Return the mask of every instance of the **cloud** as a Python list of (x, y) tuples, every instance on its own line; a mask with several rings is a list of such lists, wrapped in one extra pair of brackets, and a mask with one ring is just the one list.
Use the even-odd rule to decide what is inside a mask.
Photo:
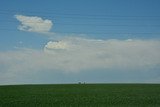
[[(55, 46), (55, 43), (51, 44), (49, 50), (46, 45), (44, 49), (46, 53), (52, 54), (52, 53), (56, 56), (57, 60), (60, 60), (61, 64), (57, 64), (59, 65), (63, 65), (60, 67), (64, 69), (62, 70), (77, 71), (87, 69), (129, 69), (127, 70), (134, 69), (146, 69), (154, 67), (160, 64), (160, 50), (159, 45), (160, 47), (160, 42), (157, 40), (130, 40), (132, 39), (126, 40), (111, 40), (113, 39), (107, 40), (97, 40), (78, 38), (68, 38), (70, 39), (63, 40), (63, 44), (67, 44), (67, 48), (63, 48), (63, 51), (57, 51), (54, 46)], [(51, 43), (53, 42), (48, 42)]]
[(51, 49), (51, 50), (54, 49), (65, 49), (69, 46), (66, 45), (68, 44), (62, 41), (60, 41), (54, 42), (51, 41), (46, 44), (48, 45), (45, 45), (45, 49), (48, 49), (46, 50)]
[[(1, 69), (0, 74), (0, 78), (4, 77), (9, 78), (16, 76), (32, 74), (36, 72), (45, 72), (50, 71), (55, 72), (57, 71), (67, 73), (76, 73), (88, 71), (96, 71), (100, 73), (102, 70), (107, 72), (109, 70), (120, 72), (122, 71), (129, 72), (143, 71), (144, 72), (151, 72), (156, 73), (156, 71), (160, 69), (160, 40), (131, 40), (133, 39), (125, 40), (118, 40), (114, 39), (102, 40), (98, 40), (81, 38), (77, 38), (69, 37), (71, 38), (66, 38), (60, 41), (50, 41), (45, 45), (44, 50), (26, 49), (15, 50), (15, 51), (0, 52), (0, 67)], [(154, 69), (157, 69), (155, 72)]]
[[(151, 67), (155, 67), (159, 65), (160, 63), (160, 41), (156, 40), (134, 40), (130, 41), (126, 40), (97, 40), (78, 38), (69, 38), (59, 42), (53, 42), (51, 41), (46, 44), (43, 51), (31, 49), (25, 49), (16, 51), (2, 52), (0, 54), (1, 63), (7, 62), (5, 63), (9, 64), (8, 63), (15, 65), (8, 68), (15, 67), (15, 72), (19, 68), (22, 70), (26, 68), (35, 69), (33, 70), (45, 69), (49, 68), (49, 69), (65, 71), (70, 72), (75, 72), (83, 70), (94, 69), (102, 69), (100, 68), (107, 69), (116, 69), (114, 68), (121, 69), (137, 69), (141, 68), (143, 69)], [(19, 67), (15, 66), (17, 63)]]
[(45, 20), (40, 17), (34, 16), (29, 16), (19, 15), (15, 15), (15, 18), (22, 23), (21, 24), (21, 25), (18, 26), (18, 29), (24, 31), (32, 32), (43, 33), (49, 33), (51, 29), (53, 24), (51, 20), (45, 19)]

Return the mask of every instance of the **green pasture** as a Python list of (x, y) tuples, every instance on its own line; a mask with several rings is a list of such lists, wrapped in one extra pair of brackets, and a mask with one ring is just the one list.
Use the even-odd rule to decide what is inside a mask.
[(0, 107), (133, 107), (160, 107), (160, 85), (158, 84), (56, 84), (52, 85), (16, 85), (0, 86)]

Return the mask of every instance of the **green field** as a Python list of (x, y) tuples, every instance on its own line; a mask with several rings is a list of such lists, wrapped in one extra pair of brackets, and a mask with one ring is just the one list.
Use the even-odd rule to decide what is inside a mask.
[(147, 107), (145, 106), (152, 107), (160, 107), (160, 85), (158, 84), (65, 84), (57, 85), (16, 85), (4, 86), (0, 86), (0, 107), (52, 107), (102, 107), (111, 106), (115, 107), (116, 106), (125, 107), (123, 106), (129, 107), (133, 106), (138, 107)]

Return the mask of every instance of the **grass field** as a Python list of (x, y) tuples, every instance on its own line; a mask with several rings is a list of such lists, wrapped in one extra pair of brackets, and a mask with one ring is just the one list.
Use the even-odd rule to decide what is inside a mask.
[(65, 84), (57, 85), (20, 85), (4, 86), (0, 86), (0, 107), (101, 107), (112, 106), (129, 107), (133, 106), (138, 107), (160, 107), (160, 85), (156, 84)]

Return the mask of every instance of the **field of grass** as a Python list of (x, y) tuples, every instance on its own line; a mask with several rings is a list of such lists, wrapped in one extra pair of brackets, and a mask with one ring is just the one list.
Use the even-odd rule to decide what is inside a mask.
[(65, 84), (57, 85), (20, 85), (4, 86), (0, 86), (0, 107), (101, 107), (112, 106), (129, 107), (133, 106), (138, 107), (160, 107), (160, 85), (158, 84)]

